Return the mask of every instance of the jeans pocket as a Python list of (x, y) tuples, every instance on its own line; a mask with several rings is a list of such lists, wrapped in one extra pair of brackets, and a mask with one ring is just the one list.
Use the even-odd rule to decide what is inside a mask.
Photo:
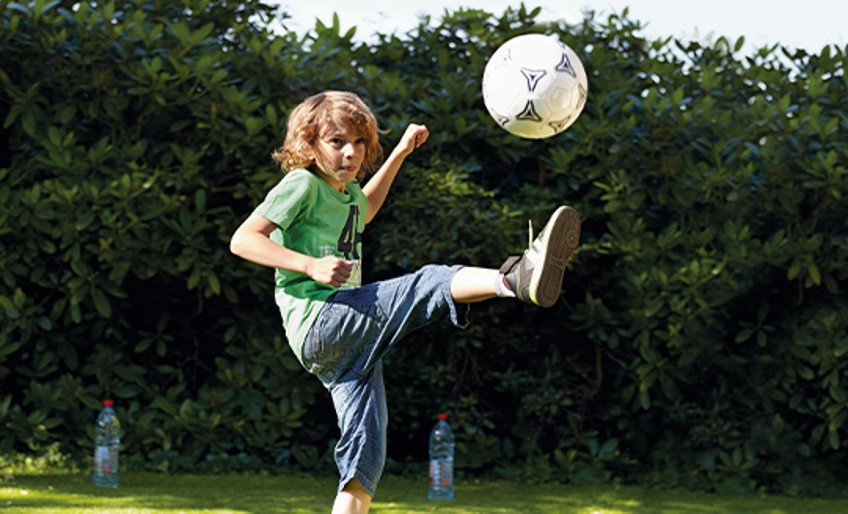
[(337, 378), (352, 369), (359, 374), (363, 368), (367, 367), (381, 339), (381, 335), (386, 323), (386, 316), (384, 310), (377, 302), (376, 289), (366, 287), (340, 291), (325, 305), (316, 321), (315, 332), (312, 347), (314, 361), (318, 364), (325, 375)]

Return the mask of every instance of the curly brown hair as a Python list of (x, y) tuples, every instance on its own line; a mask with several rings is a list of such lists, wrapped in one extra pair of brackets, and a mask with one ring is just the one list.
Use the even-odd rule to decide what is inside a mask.
[(382, 148), (379, 142), (380, 129), (373, 113), (357, 94), (351, 92), (339, 91), (325, 91), (309, 97), (295, 107), (289, 116), (283, 146), (272, 153), (272, 158), (277, 161), (285, 172), (298, 168), (322, 167), (322, 156), (316, 154), (315, 148), (322, 130), (332, 124), (343, 124), (355, 130), (365, 141), (365, 155), (357, 177), (360, 181), (369, 173), (373, 172), (382, 154)]

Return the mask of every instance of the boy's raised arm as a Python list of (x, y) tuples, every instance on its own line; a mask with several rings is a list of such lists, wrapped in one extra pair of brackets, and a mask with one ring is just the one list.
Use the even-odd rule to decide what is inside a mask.
[(393, 182), (405, 158), (427, 140), (429, 132), (425, 125), (410, 124), (407, 128), (400, 141), (380, 168), (371, 178), (362, 189), (368, 200), (368, 207), (366, 215), (366, 223), (370, 222), (381, 208), (387, 196)]

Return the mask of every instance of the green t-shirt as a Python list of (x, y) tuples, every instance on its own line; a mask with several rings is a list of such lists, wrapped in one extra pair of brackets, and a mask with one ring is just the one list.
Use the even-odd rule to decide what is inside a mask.
[[(338, 191), (312, 172), (304, 169), (295, 169), (286, 174), (278, 184), (270, 190), (263, 202), (254, 210), (254, 214), (261, 215), (277, 226), (270, 236), (271, 240), (291, 250), (314, 257), (320, 257), (320, 247), (332, 246), (338, 255), (348, 259), (362, 259), (361, 237), (364, 230), (367, 199), (358, 183), (347, 184), (345, 193)], [(319, 283), (304, 274), (276, 268), (275, 275), (275, 300), (280, 309), (288, 341), (297, 358), (302, 362), (302, 348), (305, 337), (315, 318), (328, 297), (337, 290), (331, 286)]]

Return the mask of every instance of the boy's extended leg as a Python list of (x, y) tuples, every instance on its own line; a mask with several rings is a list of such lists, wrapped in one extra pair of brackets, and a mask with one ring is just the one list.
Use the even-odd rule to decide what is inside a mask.
[(519, 300), (543, 307), (552, 307), (558, 299), (562, 289), (563, 276), (567, 265), (579, 243), (581, 222), (579, 214), (569, 206), (561, 206), (552, 215), (537, 237), (533, 239), (528, 249), (520, 256), (510, 256), (500, 268), (506, 282)]
[(471, 267), (462, 267), (454, 276), (451, 282), (450, 289), (451, 295), (456, 302), (461, 303), (473, 303), (493, 298), (497, 296), (496, 285), (497, 281), (501, 275), (497, 270), (491, 269)]
[(555, 304), (561, 292), (564, 271), (579, 243), (581, 219), (574, 209), (563, 205), (554, 212), (546, 225), (534, 240), (531, 235), (528, 249), (520, 256), (511, 256), (504, 262), (499, 271), (488, 269), (466, 267), (457, 272), (451, 283), (451, 294), (454, 300), (461, 303), (471, 303), (499, 296), (514, 296), (522, 301), (543, 307), (550, 307)]

